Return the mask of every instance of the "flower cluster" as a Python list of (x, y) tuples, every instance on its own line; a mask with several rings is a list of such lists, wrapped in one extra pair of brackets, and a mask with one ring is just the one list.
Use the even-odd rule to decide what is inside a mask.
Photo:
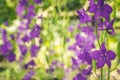
[[(111, 22), (110, 19), (110, 15), (112, 12), (112, 7), (107, 4), (105, 4), (105, 0), (97, 0), (97, 2), (96, 2), (93, 0), (89, 0), (90, 4), (89, 7), (88, 12), (90, 15), (87, 14), (86, 10), (82, 8), (81, 10), (77, 10), (77, 13), (79, 17), (80, 23), (78, 26), (78, 28), (80, 31), (80, 33), (76, 33), (78, 34), (75, 36), (76, 41), (73, 45), (69, 47), (69, 49), (74, 51), (76, 55), (75, 57), (72, 57), (73, 66), (72, 66), (73, 68), (78, 70), (78, 74), (72, 79), (75, 80), (87, 80), (87, 76), (90, 75), (90, 74), (92, 70), (92, 60), (95, 60), (96, 62), (97, 69), (102, 68), (106, 63), (108, 66), (108, 68), (111, 68), (111, 60), (114, 60), (116, 56), (116, 54), (111, 50), (107, 50), (105, 46), (105, 42), (103, 39), (102, 42), (99, 41), (100, 35), (102, 31), (106, 31), (106, 33), (111, 35), (115, 35), (115, 30), (114, 32), (113, 24), (115, 19), (114, 18)], [(88, 71), (88, 74), (84, 74), (84, 69), (87, 67), (82, 68), (83, 70), (81, 70), (81, 69), (81, 65), (85, 65), (90, 67), (91, 69), (88, 68), (86, 71)], [(92, 50), (96, 48), (95, 45), (95, 41), (97, 41), (100, 48), (100, 50), (94, 50), (94, 51)], [(94, 16), (89, 16), (92, 14)]]
[[(0, 46), (0, 55), (1, 55), (7, 59), (7, 60), (11, 62), (16, 61), (20, 61), (18, 62), (24, 66), (21, 66), (28, 70), (28, 72), (23, 79), (24, 80), (31, 80), (31, 77), (35, 74), (34, 71), (34, 67), (36, 64), (34, 60), (35, 57), (37, 57), (37, 54), (40, 49), (40, 44), (42, 39), (41, 39), (40, 35), (41, 29), (40, 24), (33, 24), (33, 20), (35, 20), (37, 16), (39, 20), (39, 15), (38, 17), (35, 11), (35, 6), (33, 5), (38, 4), (42, 3), (41, 2), (41, 0), (33, 0), (34, 3), (32, 4), (28, 2), (30, 1), (26, 0), (19, 0), (19, 3), (16, 8), (16, 12), (20, 19), (20, 24), (16, 31), (14, 32), (16, 33), (11, 34), (11, 35), (7, 33), (6, 27), (4, 30), (4, 28), (0, 30), (2, 37), (3, 44), (1, 45)], [(23, 63), (25, 58), (26, 55), (27, 57), (27, 53), (28, 54), (32, 55), (30, 56), (30, 60), (28, 58), (27, 62), (29, 60), (29, 62), (25, 63)], [(15, 53), (15, 52), (18, 47), (20, 54), (19, 58), (15, 56), (18, 56), (18, 53)]]

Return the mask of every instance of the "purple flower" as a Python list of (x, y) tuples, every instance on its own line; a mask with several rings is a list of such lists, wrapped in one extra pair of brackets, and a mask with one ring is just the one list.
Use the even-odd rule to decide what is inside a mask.
[(82, 10), (77, 10), (78, 16), (79, 14), (80, 21), (81, 23), (85, 23), (86, 22), (91, 21), (91, 17), (88, 15), (86, 13), (84, 9), (80, 9)]
[(31, 55), (32, 57), (36, 57), (37, 55), (37, 53), (40, 48), (40, 47), (33, 44), (30, 49)]
[(35, 60), (32, 60), (26, 64), (25, 65), (24, 67), (27, 69), (32, 67), (36, 65), (34, 61)]
[(20, 0), (19, 4), (20, 2), (20, 5), (24, 6), (28, 4), (28, 0)]
[(77, 50), (76, 45), (77, 44), (74, 44), (70, 46), (67, 48), (70, 50), (76, 51)]
[(79, 34), (76, 35), (76, 45), (80, 46), (79, 47), (79, 48), (83, 48), (88, 51), (90, 51), (93, 47), (94, 49), (94, 40), (96, 39), (94, 34), (92, 33), (90, 33), (89, 30), (85, 32), (89, 32), (89, 33), (90, 34), (86, 36), (88, 37), (84, 37)]
[(68, 29), (68, 31), (73, 32), (74, 31), (74, 27), (72, 26), (71, 25)]
[(76, 37), (76, 43), (80, 48), (84, 48), (83, 47), (85, 43), (85, 38), (79, 34), (77, 34)]
[(5, 21), (4, 24), (5, 26), (9, 26), (9, 25), (8, 21)]
[(109, 20), (109, 16), (112, 11), (112, 9), (108, 4), (104, 4), (104, 0), (98, 0), (98, 3), (96, 4), (92, 4), (90, 5), (89, 12), (90, 12), (95, 14), (95, 18), (101, 17), (99, 16), (106, 18), (104, 19)]
[(27, 47), (23, 45), (19, 45), (20, 51), (23, 56), (27, 53)]
[(41, 3), (41, 0), (34, 0), (34, 3), (38, 4)]
[(106, 22), (106, 29), (109, 34), (114, 35), (115, 33), (113, 26), (114, 20), (116, 19), (113, 19), (110, 23)]
[(95, 4), (94, 0), (88, 0), (90, 1), (90, 5)]
[(7, 37), (7, 31), (5, 29), (1, 29), (2, 37), (2, 39), (4, 43), (7, 42), (8, 42)]
[(88, 34), (95, 32), (94, 31), (94, 27), (92, 26), (85, 26), (87, 27), (82, 27), (80, 30), (85, 33)]
[(31, 40), (31, 37), (26, 34), (22, 39), (23, 42), (27, 42)]
[(16, 7), (16, 9), (17, 15), (22, 16), (24, 9), (25, 11), (25, 6), (24, 6), (20, 4)]
[(39, 37), (40, 32), (40, 28), (41, 29), (39, 25), (35, 25), (35, 26), (30, 33), (30, 34), (32, 38)]
[(91, 54), (86, 51), (84, 51), (84, 52), (78, 55), (78, 58), (83, 62), (81, 63), (86, 63), (87, 61), (87, 64), (91, 64), (92, 62), (92, 60), (90, 56), (90, 55)]
[(6, 55), (10, 53), (12, 50), (12, 44), (9, 42), (8, 42), (4, 43), (4, 44), (0, 46), (0, 52), (3, 54), (1, 55)]
[(76, 59), (72, 57), (72, 64), (74, 65), (78, 65), (77, 59)]
[(28, 6), (28, 15), (27, 13), (26, 18), (29, 18), (27, 19), (32, 18), (36, 15), (36, 14), (34, 10), (34, 6), (33, 5), (29, 5), (31, 6)]
[(79, 73), (72, 79), (75, 80), (88, 80), (80, 73)]
[(101, 47), (100, 45), (100, 50), (96, 50), (91, 53), (91, 58), (97, 61), (97, 68), (102, 68), (106, 63), (108, 67), (111, 68), (111, 60), (114, 60), (116, 56), (116, 54), (111, 50), (109, 50), (107, 51), (104, 43), (102, 43)]
[(10, 53), (10, 54), (6, 56), (6, 59), (11, 62), (13, 62), (14, 61), (16, 57), (14, 53)]
[(32, 71), (30, 71), (26, 74), (25, 75), (23, 79), (24, 80), (32, 80), (32, 76), (36, 75), (35, 74), (35, 72), (31, 70)]
[(83, 75), (88, 75), (88, 77), (91, 73), (92, 69), (92, 67), (87, 68), (89, 69), (83, 69), (82, 72)]

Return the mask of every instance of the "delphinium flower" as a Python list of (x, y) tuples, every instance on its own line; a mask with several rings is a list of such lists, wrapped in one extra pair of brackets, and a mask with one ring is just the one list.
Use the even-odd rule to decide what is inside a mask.
[[(94, 13), (95, 14), (95, 18), (102, 17), (103, 17), (107, 20), (109, 20), (109, 17), (112, 12), (112, 9), (110, 5), (109, 7), (109, 5), (104, 3), (105, 0), (98, 0), (97, 3), (98, 4), (92, 4), (90, 5), (89, 12)], [(92, 2), (92, 1), (91, 0), (91, 2)]]
[[(87, 76), (85, 76), (86, 71), (84, 68), (83, 71), (79, 71), (80, 67), (80, 65), (85, 64), (85, 66), (87, 62), (87, 66), (93, 66), (92, 64), (92, 60), (94, 60), (98, 63), (96, 65), (98, 69), (101, 68), (103, 68), (104, 65), (107, 64), (108, 68), (111, 68), (111, 60), (114, 60), (116, 56), (116, 54), (111, 50), (106, 50), (105, 44), (103, 43), (104, 41), (99, 42), (100, 34), (101, 34), (100, 31), (105, 31), (108, 33), (106, 34), (114, 35), (115, 33), (113, 26), (114, 20), (115, 20), (114, 18), (111, 22), (110, 19), (110, 15), (112, 12), (112, 7), (107, 4), (105, 4), (105, 0), (97, 0), (97, 2), (96, 4), (94, 0), (88, 0), (90, 1), (90, 5), (88, 11), (88, 12), (93, 13), (93, 16), (89, 16), (85, 10), (86, 9), (77, 10), (78, 15), (79, 17), (80, 23), (77, 27), (80, 31), (75, 37), (76, 41), (73, 45), (69, 47), (69, 50), (73, 50), (75, 52), (76, 56), (75, 59), (73, 56), (72, 58), (73, 70), (78, 69), (78, 74), (72, 79), (76, 80), (80, 80), (79, 79), (83, 80), (87, 80)], [(101, 43), (100, 50), (98, 50), (92, 51), (93, 48), (94, 50), (95, 48), (94, 42), (97, 40), (99, 44), (98, 45)], [(92, 68), (91, 69), (89, 73), (91, 72)], [(83, 33), (84, 35), (84, 36), (82, 35)], [(91, 54), (91, 50), (92, 52)], [(81, 25), (82, 24), (84, 25)]]
[(79, 73), (80, 74), (78, 74), (72, 79), (75, 80), (87, 80), (83, 75)]
[(37, 55), (37, 53), (40, 48), (40, 46), (37, 46), (33, 44), (33, 46), (32, 44), (30, 49), (31, 55), (31, 57), (36, 57)]
[(108, 23), (107, 21), (105, 25), (106, 25), (106, 31), (111, 35), (115, 35), (115, 30), (114, 32), (113, 24), (115, 19), (112, 20), (112, 21)]
[(27, 73), (26, 73), (23, 79), (24, 80), (32, 80), (32, 76), (36, 75), (35, 74), (35, 72), (31, 70)]
[(14, 52), (14, 48), (13, 45), (9, 40), (7, 36), (8, 34), (6, 30), (5, 29), (1, 29), (1, 31), (0, 31), (2, 34), (2, 40), (3, 42), (1, 46), (0, 44), (0, 55), (1, 55), (7, 60), (10, 62), (12, 62), (16, 60), (16, 56)]
[(114, 60), (116, 56), (116, 54), (111, 50), (106, 50), (105, 44), (103, 42), (100, 47), (100, 50), (96, 50), (91, 53), (91, 58), (97, 61), (97, 68), (102, 68), (106, 63), (108, 67), (111, 68), (111, 60)]
[[(41, 3), (41, 0), (32, 0), (34, 3), (33, 4), (29, 3), (29, 0), (19, 0), (19, 3), (17, 7), (16, 6), (16, 11), (18, 15), (20, 18), (20, 24), (17, 30), (15, 35), (16, 37), (15, 36), (19, 49), (20, 53), (21, 53), (19, 57), (19, 61), (22, 65), (23, 64), (25, 70), (26, 68), (27, 73), (24, 76), (23, 80), (31, 80), (33, 75), (30, 74), (30, 73), (32, 70), (35, 74), (34, 69), (34, 68), (36, 65), (35, 61), (34, 60), (36, 56), (37, 58), (37, 54), (40, 49), (40, 45), (37, 44), (40, 43), (42, 39), (41, 40), (40, 34), (41, 30), (41, 26), (40, 25), (35, 23), (35, 24), (32, 23), (34, 19), (35, 20), (37, 16), (37, 13), (35, 11), (36, 7), (35, 4), (39, 5), (37, 4)], [(23, 61), (27, 58), (24, 57), (29, 55), (26, 55), (29, 53), (30, 55), (30, 59), (28, 59), (28, 63), (26, 63)], [(38, 41), (36, 43), (36, 39), (40, 41)]]
[[(73, 70), (78, 69), (79, 71), (80, 65), (82, 65), (91, 66), (92, 64), (92, 60), (90, 55), (90, 51), (94, 48), (95, 48), (94, 42), (96, 39), (95, 35), (94, 34), (94, 28), (90, 26), (86, 26), (88, 27), (79, 27), (79, 30), (80, 28), (81, 34), (80, 33), (79, 33), (75, 36), (76, 40), (76, 42), (70, 47), (68, 48), (74, 51), (77, 57), (77, 58), (72, 57), (72, 63), (73, 65), (72, 66)], [(72, 79), (77, 80), (82, 79), (80, 80), (84, 79), (82, 80), (87, 80), (86, 77), (90, 75), (85, 75), (85, 73), (87, 73), (86, 69), (82, 69), (84, 70), (82, 72), (78, 72), (78, 74)], [(91, 67), (90, 74), (92, 69)], [(80, 35), (83, 34), (85, 35), (83, 36), (84, 35)]]
[(35, 25), (35, 26), (30, 33), (30, 35), (32, 38), (39, 37), (40, 32), (41, 28), (39, 25)]
[(88, 15), (84, 9), (80, 9), (82, 10), (77, 10), (78, 16), (79, 14), (80, 21), (81, 23), (85, 23), (86, 22), (91, 21), (91, 17)]

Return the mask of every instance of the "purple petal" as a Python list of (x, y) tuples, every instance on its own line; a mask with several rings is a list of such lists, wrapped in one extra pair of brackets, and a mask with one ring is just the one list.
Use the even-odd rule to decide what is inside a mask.
[(104, 54), (106, 53), (106, 48), (104, 43), (102, 43), (100, 47), (100, 49), (103, 55)]
[(110, 23), (110, 24), (106, 22), (106, 28), (108, 33), (112, 35), (116, 34), (115, 33), (113, 26), (114, 21), (116, 20), (114, 18)]
[(108, 59), (106, 62), (106, 63), (109, 68), (111, 68), (111, 63)]
[(116, 56), (116, 55), (113, 51), (109, 50), (106, 52), (109, 60), (114, 60)]
[(99, 60), (101, 52), (98, 50), (96, 50), (90, 54), (91, 58), (95, 60)]
[(96, 7), (99, 7), (95, 4), (91, 4), (93, 5), (90, 5), (89, 12), (94, 13), (96, 13), (98, 8)]
[(90, 5), (95, 4), (94, 0), (88, 0), (90, 1)]
[(98, 0), (98, 6), (102, 7), (104, 4), (104, 0)]
[(6, 56), (6, 59), (10, 61), (11, 62), (15, 61), (16, 55), (14, 53), (10, 53), (10, 54)]
[(103, 60), (99, 60), (98, 62), (97, 60), (97, 67), (98, 69), (103, 67), (105, 63)]
[(108, 15), (113, 12), (111, 11), (113, 10), (112, 7), (107, 4), (106, 3), (103, 7), (105, 8), (103, 8), (104, 12), (108, 13)]

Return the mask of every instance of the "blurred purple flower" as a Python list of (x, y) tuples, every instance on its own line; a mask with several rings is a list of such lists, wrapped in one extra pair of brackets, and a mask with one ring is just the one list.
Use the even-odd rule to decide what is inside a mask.
[(82, 70), (82, 74), (85, 75), (89, 76), (91, 74), (92, 68), (92, 67), (87, 68), (89, 69), (84, 69)]
[(96, 60), (97, 62), (97, 68), (102, 68), (105, 64), (105, 62), (110, 69), (111, 67), (111, 60), (114, 60), (116, 56), (116, 54), (111, 50), (106, 51), (106, 48), (104, 43), (102, 43), (101, 47), (100, 45), (100, 50), (96, 50), (94, 51), (90, 54), (92, 59)]
[(30, 33), (30, 35), (32, 38), (39, 37), (40, 32), (41, 28), (39, 25), (35, 25), (35, 26)]
[(16, 56), (14, 53), (8, 53), (10, 54), (6, 56), (6, 59), (11, 62), (13, 62), (15, 60)]
[(91, 21), (91, 17), (88, 15), (87, 14), (84, 9), (80, 9), (82, 10), (77, 10), (78, 16), (79, 14), (80, 22), (83, 23)]
[(28, 0), (19, 0), (20, 2), (19, 1), (20, 5), (24, 6), (28, 4)]
[(90, 56), (90, 52), (89, 54), (87, 51), (84, 51), (84, 52), (78, 55), (78, 58), (83, 62), (81, 63), (86, 63), (90, 65), (91, 63), (92, 65), (92, 60)]
[(4, 43), (8, 42), (7, 35), (7, 31), (5, 29), (1, 29), (2, 37), (2, 39)]
[(80, 73), (79, 73), (72, 79), (75, 80), (88, 80)]
[(27, 53), (27, 47), (24, 45), (19, 45), (20, 51), (23, 56)]
[(25, 69), (31, 68), (35, 66), (36, 65), (34, 61), (35, 60), (32, 60), (26, 64), (25, 63), (25, 67), (24, 65)]
[(33, 44), (30, 49), (31, 55), (31, 57), (36, 57), (37, 55), (37, 53), (40, 48), (41, 47), (34, 45), (36, 44)]
[(4, 22), (5, 26), (9, 26), (9, 25), (8, 21), (6, 21)]
[(69, 42), (71, 40), (68, 38), (66, 38), (66, 42)]
[(27, 42), (31, 40), (31, 37), (26, 34), (22, 39), (23, 42)]
[(36, 4), (40, 4), (41, 2), (41, 0), (34, 0), (34, 1)]
[(76, 51), (77, 50), (76, 46), (78, 45), (74, 44), (68, 47), (69, 51), (70, 50)]
[(10, 53), (12, 50), (12, 44), (9, 42), (8, 42), (4, 43), (4, 44), (0, 46), (0, 51), (2, 55), (6, 55)]
[(29, 5), (28, 8), (28, 15), (27, 13), (26, 18), (29, 18), (27, 19), (32, 18), (36, 15), (34, 8), (34, 6), (33, 5)]
[(76, 43), (80, 48), (84, 48), (83, 47), (85, 44), (85, 38), (79, 34), (78, 34), (74, 37), (76, 37)]
[(74, 30), (74, 26), (70, 26), (68, 29), (68, 31), (73, 32)]
[(112, 11), (111, 5), (110, 7), (108, 4), (104, 4), (104, 0), (98, 0), (98, 3), (96, 4), (91, 4), (89, 9), (89, 13), (90, 12), (95, 14), (95, 18), (101, 17), (100, 16), (105, 18), (105, 19), (109, 21), (109, 16)]
[(72, 59), (72, 64), (76, 66), (77, 64), (78, 66), (78, 63), (77, 58), (76, 60), (73, 56)]
[(22, 16), (23, 14), (24, 9), (25, 11), (25, 6), (21, 5), (20, 3), (19, 5), (17, 5), (16, 9), (17, 15)]
[(26, 73), (23, 79), (24, 80), (32, 80), (32, 76), (36, 75), (35, 74), (35, 72), (31, 70), (27, 73)]
[(94, 32), (94, 27), (92, 26), (88, 26), (80, 28), (81, 31), (89, 35), (89, 34)]
[(88, 0), (90, 1), (90, 5), (95, 4), (94, 0)]

